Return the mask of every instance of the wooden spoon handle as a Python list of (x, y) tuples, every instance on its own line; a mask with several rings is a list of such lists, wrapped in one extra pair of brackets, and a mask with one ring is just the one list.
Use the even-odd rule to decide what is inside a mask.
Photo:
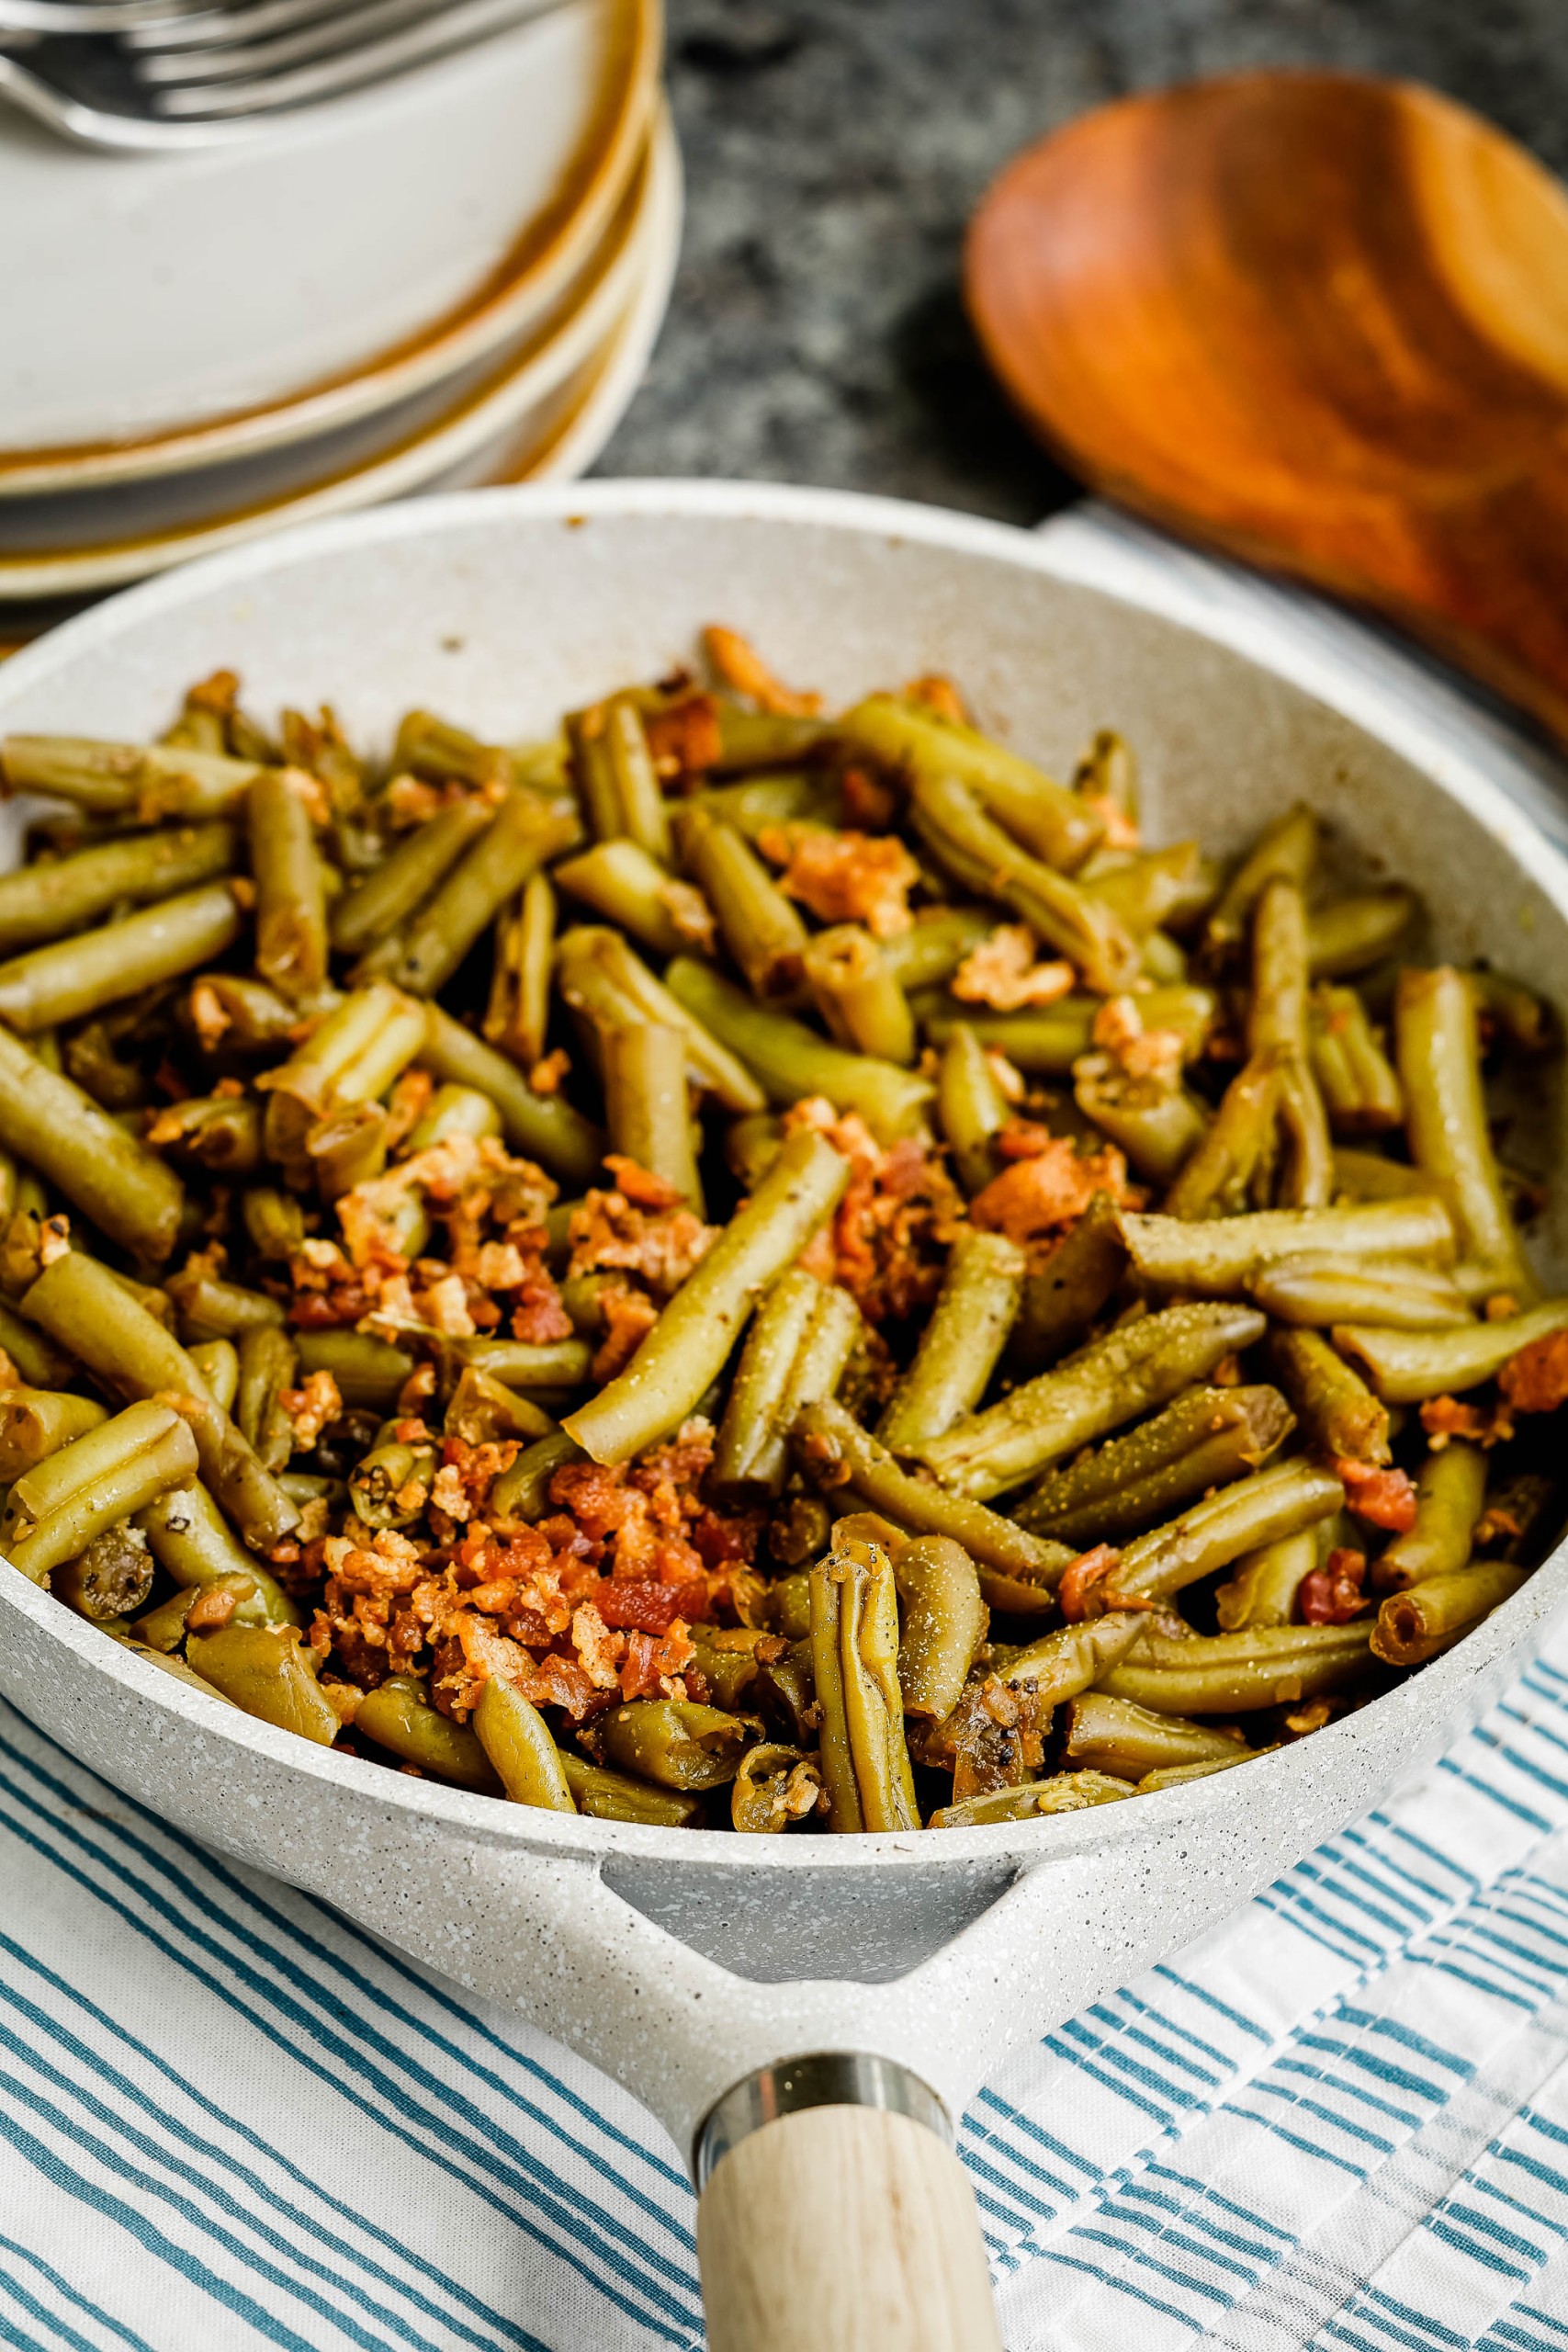
[(908, 2116), (874, 2108), (823, 2105), (784, 2116), (745, 2137), (720, 2159), (698, 2203), (697, 2240), (711, 2352), (1002, 2352), (975, 2199), (962, 2165), (934, 2132)]

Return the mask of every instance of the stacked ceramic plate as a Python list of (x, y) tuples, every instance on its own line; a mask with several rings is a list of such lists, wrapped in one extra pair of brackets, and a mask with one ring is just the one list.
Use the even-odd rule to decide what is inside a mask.
[(0, 114), (0, 638), (21, 601), (87, 594), (277, 526), (425, 490), (580, 473), (604, 446), (640, 379), (667, 302), (680, 234), (680, 162), (660, 95), (660, 0), (567, 0), (507, 34), (379, 89), (300, 115), (234, 145), (152, 160), (88, 154), (8, 114)]

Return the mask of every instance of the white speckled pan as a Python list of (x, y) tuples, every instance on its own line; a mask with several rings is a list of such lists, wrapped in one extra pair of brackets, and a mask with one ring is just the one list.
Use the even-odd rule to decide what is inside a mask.
[[(565, 1818), (447, 1790), (315, 1748), (175, 1684), (0, 1566), (0, 1690), (100, 1773), (202, 1840), (310, 1889), (452, 1978), (510, 2002), (632, 2087), (686, 2150), (731, 2087), (803, 2052), (869, 2052), (919, 2078), (955, 2116), (1006, 2052), (1153, 1962), (1297, 1859), (1479, 1716), (1564, 1601), (1568, 1558), (1561, 1549), (1506, 1608), (1374, 1707), (1239, 1770), (1110, 1809), (967, 1832), (835, 1839), (671, 1832)], [(1439, 954), (1486, 955), (1568, 1005), (1568, 870), (1486, 776), (1448, 757), (1429, 775), (1330, 707), (1190, 628), (1055, 576), (1048, 549), (1025, 534), (939, 513), (831, 493), (709, 484), (603, 483), (454, 496), (302, 530), (168, 576), (71, 623), (0, 670), (0, 728), (133, 736), (159, 729), (186, 681), (231, 664), (258, 708), (331, 698), (352, 731), (384, 739), (400, 709), (424, 702), (503, 740), (553, 727), (562, 707), (689, 657), (699, 627), (719, 617), (754, 635), (783, 673), (840, 699), (935, 668), (957, 676), (988, 728), (1059, 769), (1096, 725), (1115, 724), (1138, 749), (1152, 832), (1232, 849), (1292, 797), (1309, 797), (1356, 857), (1385, 866), (1421, 890)], [(964, 2346), (995, 2341), (975, 2312), (934, 2313), (905, 2334), (829, 2300), (788, 2344)], [(1543, 1238), (1551, 1276), (1568, 1264), (1568, 1185), (1558, 1184)], [(736, 2329), (734, 2300), (715, 2282), (715, 2346), (763, 2345)], [(1540, 1159), (1555, 1167), (1560, 1109), (1551, 1102)]]

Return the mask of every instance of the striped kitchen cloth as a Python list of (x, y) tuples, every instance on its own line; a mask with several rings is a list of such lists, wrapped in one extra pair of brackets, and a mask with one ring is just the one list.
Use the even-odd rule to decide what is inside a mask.
[[(76, 2352), (620, 2352), (702, 2343), (689, 2190), (675, 2152), (639, 2108), (567, 2051), (398, 1959), (315, 1901), (209, 1855), (126, 1801), (0, 1704), (0, 2344)], [(1171, 2352), (1201, 2341), (1252, 2351), (1568, 2352), (1568, 1632), (1551, 1642), (1494, 1713), (1437, 1765), (1180, 1955), (1021, 2054), (964, 2118), (962, 2138), (991, 2250), (1010, 2352)], [(1430, 758), (1466, 743), (1565, 841), (1551, 763), (1418, 663), (1319, 607), (1185, 555), (1132, 526), (1086, 510), (1052, 526), (1062, 569), (1158, 601), (1163, 582), (1206, 601), (1206, 625)]]

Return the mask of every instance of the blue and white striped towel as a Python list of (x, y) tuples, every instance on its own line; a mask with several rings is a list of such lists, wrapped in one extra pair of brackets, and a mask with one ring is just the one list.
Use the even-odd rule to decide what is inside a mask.
[[(454, 1994), (291, 1890), (214, 1859), (118, 1797), (0, 1705), (0, 2342), (42, 2352), (618, 2352), (701, 2344), (690, 2194), (673, 2148), (616, 2087), (499, 2009)], [(1439, 1764), (1182, 1954), (1044, 2040), (979, 2097), (961, 2135), (994, 2257), (1009, 2352), (1174, 2352), (1201, 2339), (1241, 2352), (1568, 2352), (1568, 1633), (1549, 1646), (1494, 1713)], [(1409, 729), (1483, 741), (1490, 767), (1564, 831), (1547, 762), (1374, 638), (1101, 517), (1054, 526), (1065, 567), (1147, 594), (1177, 568), (1212, 599), (1215, 629), (1272, 657), (1280, 628), (1303, 663), (1318, 650), (1344, 695), (1347, 661)]]

